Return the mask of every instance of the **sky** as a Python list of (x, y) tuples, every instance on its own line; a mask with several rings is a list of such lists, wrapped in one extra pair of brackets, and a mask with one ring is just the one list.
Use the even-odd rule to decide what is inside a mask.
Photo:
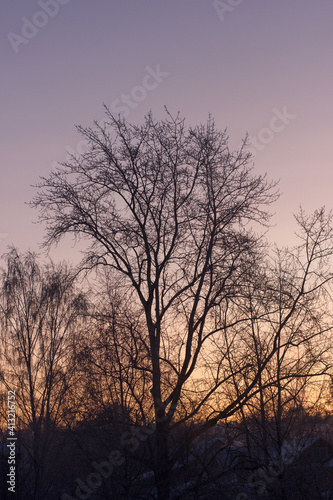
[[(131, 122), (140, 123), (150, 109), (157, 118), (163, 118), (165, 104), (173, 115), (179, 111), (189, 125), (204, 123), (211, 112), (219, 129), (228, 129), (231, 150), (237, 149), (247, 132), (250, 136), (255, 157), (254, 174), (267, 173), (269, 179), (280, 180), (281, 197), (275, 204), (269, 239), (280, 245), (292, 244), (295, 227), (293, 216), (301, 206), (309, 212), (324, 205), (330, 210), (333, 206), (332, 196), (333, 76), (333, 2), (329, 0), (229, 0), (223, 1), (195, 0), (3, 0), (1, 6), (0, 32), (1, 84), (1, 115), (0, 254), (6, 252), (9, 245), (15, 245), (22, 251), (30, 250), (39, 251), (45, 228), (37, 223), (38, 213), (27, 205), (36, 192), (34, 186), (41, 176), (48, 176), (55, 163), (65, 160), (67, 150), (79, 152), (83, 145), (74, 125), (88, 126), (104, 118), (103, 102), (117, 113), (121, 112)], [(69, 238), (50, 252), (54, 259), (78, 260), (79, 250)]]

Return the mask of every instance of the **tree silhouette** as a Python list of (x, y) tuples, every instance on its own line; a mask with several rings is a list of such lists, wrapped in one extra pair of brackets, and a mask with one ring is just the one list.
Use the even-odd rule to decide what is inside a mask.
[[(269, 218), (268, 206), (277, 198), (275, 184), (252, 173), (251, 159), (243, 147), (234, 153), (229, 150), (227, 133), (217, 131), (211, 117), (206, 125), (187, 129), (183, 118), (169, 116), (158, 123), (150, 113), (140, 127), (113, 116), (106, 108), (107, 120), (95, 129), (78, 127), (79, 131), (88, 143), (88, 152), (80, 157), (73, 157), (40, 182), (39, 192), (31, 204), (40, 209), (40, 218), (47, 226), (45, 245), (51, 245), (68, 233), (87, 239), (91, 243), (81, 267), (91, 269), (97, 266), (107, 266), (122, 279), (121, 285), (128, 302), (146, 327), (140, 338), (148, 353), (147, 363), (140, 367), (150, 379), (150, 385), (145, 420), (153, 419), (155, 423), (155, 450), (154, 473), (159, 500), (168, 498), (170, 469), (175, 458), (170, 452), (168, 444), (171, 428), (187, 421), (204, 419), (201, 431), (234, 414), (251, 394), (258, 381), (258, 373), (266, 366), (254, 367), (245, 354), (244, 342), (227, 336), (235, 326), (247, 320), (237, 305), (237, 299), (253, 269), (257, 268), (262, 257), (260, 236), (252, 229), (256, 225), (267, 225)], [(242, 385), (232, 402), (223, 396), (232, 376), (245, 373), (254, 370), (252, 383)], [(224, 353), (216, 355), (215, 341), (224, 346)]]
[(81, 317), (86, 311), (86, 300), (84, 294), (75, 288), (75, 272), (64, 263), (56, 265), (51, 262), (44, 266), (39, 265), (36, 255), (31, 252), (21, 254), (14, 248), (5, 256), (6, 266), (1, 273), (0, 302), (0, 318), (2, 349), (2, 380), (7, 390), (15, 391), (17, 423), (17, 428), (20, 432), (20, 443), (25, 449), (25, 476), (26, 481), (25, 498), (40, 499), (48, 495), (52, 473), (50, 461), (46, 458), (49, 452), (51, 432), (58, 425), (63, 425), (67, 417), (67, 412), (71, 405), (70, 390), (76, 379), (75, 359), (73, 355), (75, 344), (80, 334), (79, 322)]

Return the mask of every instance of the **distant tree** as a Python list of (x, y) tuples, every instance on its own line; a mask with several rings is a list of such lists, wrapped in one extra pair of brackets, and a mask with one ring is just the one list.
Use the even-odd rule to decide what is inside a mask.
[(3, 373), (2, 382), (7, 390), (15, 391), (17, 422), (17, 431), (22, 430), (20, 441), (30, 458), (31, 469), (24, 471), (30, 476), (25, 498), (45, 498), (48, 478), (44, 471), (49, 465), (46, 460), (52, 429), (57, 425), (64, 425), (71, 409), (71, 388), (76, 380), (75, 353), (75, 344), (80, 334), (80, 318), (86, 311), (86, 301), (84, 295), (75, 288), (75, 273), (64, 263), (56, 265), (51, 262), (43, 266), (38, 263), (37, 256), (30, 252), (21, 254), (14, 248), (4, 256), (6, 266), (1, 272), (0, 295), (0, 311)]
[[(231, 400), (243, 389), (244, 384), (250, 386), (259, 369), (257, 390), (252, 399), (244, 403), (241, 410), (249, 454), (253, 452), (258, 457), (258, 450), (262, 449), (260, 464), (269, 470), (270, 464), (278, 462), (284, 471), (283, 450), (293, 439), (308, 440), (316, 435), (312, 419), (318, 412), (324, 413), (324, 398), (327, 385), (332, 375), (333, 363), (333, 319), (331, 258), (333, 254), (332, 214), (328, 214), (322, 209), (307, 217), (302, 209), (296, 217), (298, 225), (298, 244), (294, 247), (275, 251), (261, 266), (244, 296), (243, 309), (250, 320), (246, 333), (248, 352), (247, 356), (252, 359), (252, 369), (233, 378), (234, 389), (231, 393)], [(267, 364), (269, 352), (275, 353)], [(234, 336), (242, 336), (240, 329)]]
[(116, 407), (122, 415), (124, 424), (128, 426), (128, 416), (131, 415), (131, 423), (140, 422), (144, 419), (147, 400), (146, 394), (150, 389), (150, 379), (148, 375), (149, 361), (149, 350), (143, 338), (144, 337), (142, 321), (132, 313), (130, 305), (125, 303), (120, 293), (110, 281), (107, 272), (98, 280), (98, 289), (94, 298), (95, 305), (91, 312), (89, 326), (77, 350), (78, 369), (81, 375), (81, 381), (84, 389), (82, 393), (82, 404), (85, 408), (83, 415), (84, 420), (89, 421), (97, 415), (112, 416)]
[(276, 385), (270, 385), (265, 393), (260, 392), (261, 405), (266, 407), (268, 417), (273, 417), (276, 425), (275, 436), (279, 448), (282, 442), (281, 419), (293, 409), (304, 407), (312, 408), (317, 396), (323, 389), (324, 376), (329, 379), (332, 372), (332, 342), (333, 320), (331, 292), (332, 286), (331, 258), (333, 253), (332, 215), (321, 209), (308, 217), (302, 210), (297, 216), (299, 244), (291, 249), (276, 250), (273, 264), (263, 266), (266, 271), (266, 279), (262, 281), (264, 288), (258, 282), (247, 298), (247, 302), (250, 306), (249, 314), (252, 318), (253, 344), (257, 365), (262, 362), (263, 353), (274, 340), (277, 346), (276, 353), (272, 361), (266, 367), (260, 378), (263, 390), (268, 381), (276, 378)]

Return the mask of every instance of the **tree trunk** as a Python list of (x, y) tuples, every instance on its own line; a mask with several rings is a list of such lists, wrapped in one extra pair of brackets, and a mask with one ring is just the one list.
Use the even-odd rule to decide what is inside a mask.
[(168, 445), (168, 423), (163, 421), (164, 422), (156, 422), (156, 461), (154, 473), (155, 477), (155, 483), (157, 491), (158, 496), (158, 500), (168, 500), (170, 496), (170, 481), (169, 468)]

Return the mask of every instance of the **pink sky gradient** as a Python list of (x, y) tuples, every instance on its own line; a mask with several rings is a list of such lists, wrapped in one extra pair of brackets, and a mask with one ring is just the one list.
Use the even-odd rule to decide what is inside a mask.
[[(270, 240), (283, 244), (292, 243), (295, 226), (292, 213), (297, 211), (300, 204), (309, 212), (325, 204), (329, 210), (333, 207), (331, 192), (333, 176), (331, 147), (333, 134), (333, 101), (331, 97), (333, 85), (333, 2), (302, 0), (288, 1), (245, 0), (225, 14), (223, 21), (219, 18), (212, 1), (196, 0), (143, 1), (71, 0), (59, 7), (57, 14), (46, 19), (46, 24), (29, 40), (14, 49), (8, 37), (9, 32), (22, 36), (23, 18), (32, 21), (44, 1), (24, 0), (3, 4), (0, 25), (2, 40), (0, 51), (2, 63), (1, 122), (1, 182), (0, 253), (6, 252), (7, 245), (16, 244), (22, 252), (27, 249), (37, 250), (43, 238), (43, 227), (32, 223), (38, 214), (25, 204), (36, 192), (30, 185), (37, 182), (39, 176), (48, 176), (53, 162), (65, 160), (67, 146), (75, 148), (80, 139), (73, 124), (91, 125), (94, 119), (103, 119), (103, 102), (108, 105), (142, 84), (148, 66), (153, 69), (160, 65), (161, 70), (169, 74), (130, 111), (128, 119), (139, 123), (150, 108), (156, 116), (162, 117), (165, 104), (173, 114), (180, 111), (190, 124), (205, 122), (210, 111), (221, 129), (228, 127), (231, 148), (236, 148), (246, 133), (257, 137), (271, 122), (275, 110), (282, 111), (284, 107), (295, 116), (280, 132), (274, 132), (272, 140), (255, 156), (255, 171), (280, 180), (282, 196), (275, 206), (274, 228), (270, 232)], [(67, 240), (51, 253), (56, 258), (77, 259), (78, 250)]]

